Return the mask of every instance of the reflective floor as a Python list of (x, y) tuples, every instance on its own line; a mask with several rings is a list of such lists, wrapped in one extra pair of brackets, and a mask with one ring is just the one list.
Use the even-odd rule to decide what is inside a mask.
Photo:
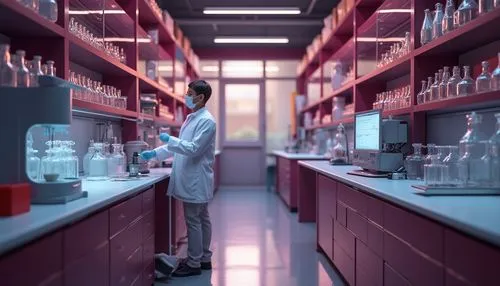
[(212, 246), (214, 253), (213, 261), (214, 271), (204, 271), (201, 276), (183, 278), (174, 278), (166, 283), (155, 283), (156, 286), (168, 285), (199, 286), (211, 285), (216, 286), (313, 286), (339, 286), (344, 284), (323, 256), (316, 252), (315, 234), (315, 224), (298, 223), (296, 215), (290, 213), (279, 199), (276, 194), (265, 190), (239, 189), (232, 189), (220, 189), (210, 206), (213, 228), (213, 235)]

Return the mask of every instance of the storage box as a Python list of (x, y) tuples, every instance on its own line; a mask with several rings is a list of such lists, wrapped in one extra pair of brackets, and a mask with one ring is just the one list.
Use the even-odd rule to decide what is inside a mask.
[(31, 201), (31, 185), (27, 183), (22, 184), (6, 185), (0, 185), (0, 217), (5, 216), (12, 216), (28, 212), (30, 211)]

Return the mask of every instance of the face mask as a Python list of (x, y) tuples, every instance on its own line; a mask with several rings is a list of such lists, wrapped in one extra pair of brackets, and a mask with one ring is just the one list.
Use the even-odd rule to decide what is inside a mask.
[(186, 105), (189, 109), (194, 109), (196, 105), (193, 102), (193, 98), (194, 97), (185, 95), (184, 97)]

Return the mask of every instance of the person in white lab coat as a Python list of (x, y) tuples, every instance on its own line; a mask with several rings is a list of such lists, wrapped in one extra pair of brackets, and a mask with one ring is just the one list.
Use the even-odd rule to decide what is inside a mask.
[(216, 121), (205, 106), (211, 95), (212, 90), (209, 84), (203, 80), (197, 80), (190, 83), (185, 100), (186, 106), (194, 111), (187, 117), (180, 130), (179, 138), (164, 133), (160, 134), (160, 140), (166, 144), (153, 150), (141, 152), (141, 157), (146, 160), (153, 159), (164, 160), (173, 154), (174, 158), (172, 166), (172, 171), (168, 188), (167, 194), (183, 202), (184, 214), (187, 228), (188, 240), (188, 255), (187, 259), (182, 259), (173, 276), (182, 277), (202, 274), (200, 270), (208, 270), (212, 269), (211, 258), (212, 254), (210, 250), (211, 236), (211, 223), (208, 210), (208, 202), (213, 198), (214, 182), (214, 175), (213, 168), (215, 157)]

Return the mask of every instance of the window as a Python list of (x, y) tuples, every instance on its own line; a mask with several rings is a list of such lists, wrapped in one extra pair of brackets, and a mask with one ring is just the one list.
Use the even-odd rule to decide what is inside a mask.
[(263, 69), (263, 61), (222, 61), (222, 77), (233, 78), (261, 78), (264, 76)]
[(266, 70), (266, 77), (271, 78), (276, 78), (280, 77), (281, 78), (288, 77), (295, 78), (296, 76), (296, 68), (298, 64), (298, 61), (292, 60), (285, 61), (283, 60), (281, 61), (266, 61), (265, 72)]
[(259, 116), (260, 94), (260, 84), (225, 84), (225, 139), (231, 141), (259, 141)]

